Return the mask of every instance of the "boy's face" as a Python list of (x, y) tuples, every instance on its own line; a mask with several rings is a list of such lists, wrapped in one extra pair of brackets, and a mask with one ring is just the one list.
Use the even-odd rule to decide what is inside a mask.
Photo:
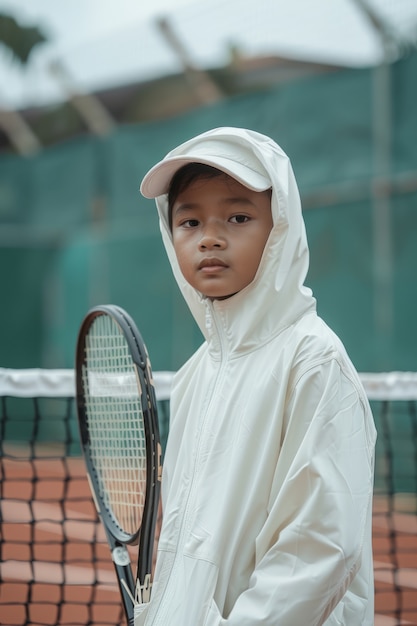
[(178, 195), (172, 207), (172, 231), (174, 247), (180, 268), (185, 278), (192, 286), (210, 299), (225, 299), (238, 292), (248, 285), (254, 279), (267, 240), (273, 225), (271, 212), (270, 191), (260, 193), (251, 190), (225, 174), (214, 178), (196, 180)]

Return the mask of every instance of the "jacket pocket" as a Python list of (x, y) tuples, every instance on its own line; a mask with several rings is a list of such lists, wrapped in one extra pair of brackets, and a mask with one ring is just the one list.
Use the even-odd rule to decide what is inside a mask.
[[(160, 626), (204, 626), (213, 612), (213, 601), (218, 575), (218, 567), (212, 562), (187, 555), (177, 555), (173, 564), (171, 555), (167, 555), (160, 552), (160, 575), (156, 592), (152, 597), (148, 623)], [(165, 558), (170, 562), (170, 567), (165, 567)], [(140, 622), (134, 626), (143, 626)]]
[(219, 626), (222, 620), (222, 617), (219, 610), (217, 604), (213, 598), (208, 609), (207, 614), (204, 621), (203, 626)]
[[(193, 625), (206, 624), (212, 608), (214, 594), (217, 582), (218, 574), (218, 567), (211, 562), (184, 555), (182, 564), (183, 568), (183, 581), (181, 585), (182, 589), (177, 591), (183, 598), (182, 602), (183, 618), (182, 624), (193, 624)], [(180, 575), (178, 582), (182, 579)], [(178, 625), (182, 623), (179, 620)]]

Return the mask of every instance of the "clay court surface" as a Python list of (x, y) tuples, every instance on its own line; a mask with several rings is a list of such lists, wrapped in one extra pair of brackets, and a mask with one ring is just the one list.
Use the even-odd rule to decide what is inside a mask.
[[(101, 526), (96, 519), (82, 460), (77, 458), (47, 459), (1, 458), (3, 491), (1, 506), (0, 623), (5, 626), (20, 625), (94, 625), (98, 626), (123, 624), (118, 588)], [(396, 499), (395, 504), (378, 495), (374, 503), (374, 545), (376, 600), (375, 626), (392, 626), (402, 624), (417, 624), (417, 521), (415, 503), (404, 497)], [(132, 556), (134, 561), (136, 551), (132, 548)]]

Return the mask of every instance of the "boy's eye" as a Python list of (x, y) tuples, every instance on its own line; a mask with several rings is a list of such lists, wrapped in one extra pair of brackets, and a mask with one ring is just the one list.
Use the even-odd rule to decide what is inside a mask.
[(184, 220), (181, 224), (182, 227), (189, 228), (193, 228), (198, 226), (199, 225), (199, 221), (197, 219), (189, 218), (191, 219)]
[(236, 215), (232, 217), (231, 216), (230, 221), (233, 223), (237, 223), (239, 224), (247, 222), (250, 218), (248, 216), (244, 215)]

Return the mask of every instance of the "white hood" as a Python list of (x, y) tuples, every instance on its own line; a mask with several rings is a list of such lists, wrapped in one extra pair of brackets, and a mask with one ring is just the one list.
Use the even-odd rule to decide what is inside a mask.
[[(289, 325), (308, 309), (315, 307), (315, 302), (309, 289), (304, 286), (309, 263), (309, 254), (298, 189), (289, 159), (282, 149), (268, 137), (254, 131), (225, 127), (206, 132), (190, 140), (168, 153), (162, 163), (178, 159), (178, 167), (198, 149), (201, 162), (211, 163), (210, 154), (214, 138), (221, 145), (223, 158), (235, 159), (237, 154), (259, 172), (259, 176), (269, 178), (272, 189), (272, 213), (274, 225), (267, 243), (257, 274), (252, 283), (239, 293), (227, 300), (214, 302), (214, 306), (229, 315), (234, 327), (230, 349), (249, 350), (254, 341), (258, 344), (270, 338), (270, 328), (275, 334)], [(178, 266), (168, 223), (168, 198), (166, 193), (156, 198), (163, 239), (174, 274), (183, 295), (204, 336), (209, 339), (205, 321), (206, 313), (206, 302), (204, 297), (186, 282)], [(243, 319), (242, 328), (238, 327), (239, 319)], [(262, 329), (261, 334), (254, 332), (255, 328)], [(206, 145), (207, 149), (206, 159), (203, 152)], [(247, 323), (252, 318), (253, 324)]]

